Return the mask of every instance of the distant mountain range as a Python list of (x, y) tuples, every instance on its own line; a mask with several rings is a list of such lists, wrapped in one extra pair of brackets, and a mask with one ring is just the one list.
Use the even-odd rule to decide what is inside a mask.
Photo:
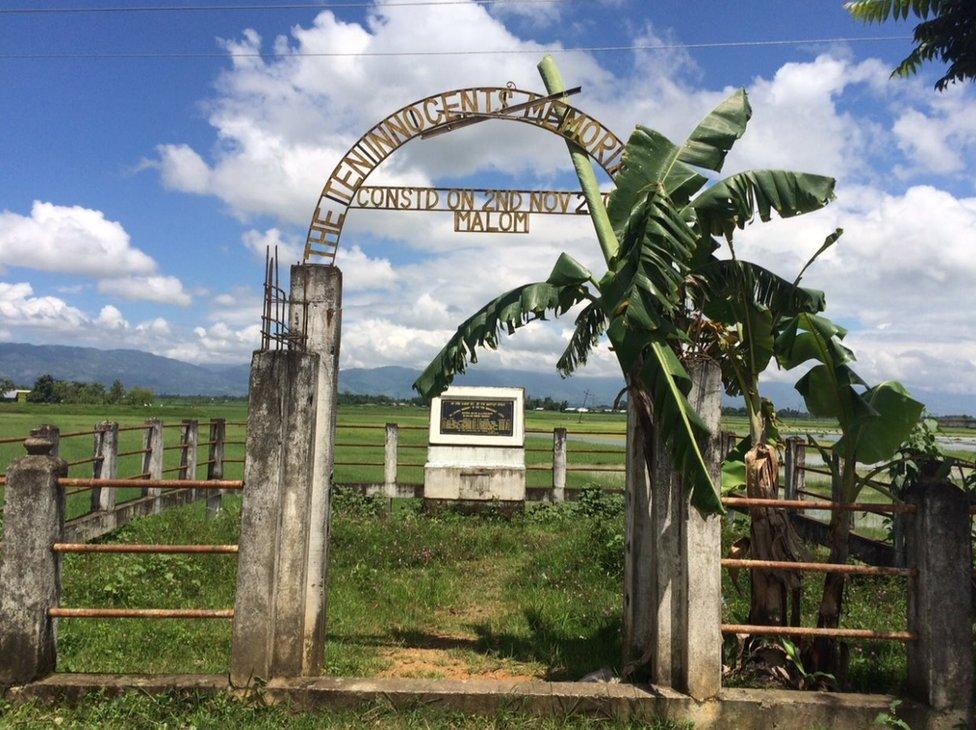
[[(249, 364), (202, 366), (131, 349), (106, 350), (84, 347), (14, 343), (0, 343), (0, 375), (10, 378), (18, 385), (30, 386), (40, 375), (48, 373), (59, 379), (101, 383), (108, 386), (117, 378), (128, 388), (138, 386), (147, 387), (160, 394), (188, 395), (238, 396), (247, 394)], [(622, 379), (614, 377), (578, 376), (563, 379), (555, 371), (539, 372), (475, 366), (454, 381), (460, 385), (521, 386), (534, 398), (548, 397), (574, 405), (610, 405), (623, 386)], [(414, 396), (411, 386), (420, 371), (405, 367), (388, 366), (375, 368), (351, 368), (340, 371), (339, 390), (345, 392), (407, 399)], [(976, 413), (976, 394), (969, 396), (939, 393), (925, 393), (917, 395), (935, 414), (958, 413)], [(801, 399), (789, 383), (770, 383), (763, 391), (780, 408), (805, 409)], [(742, 405), (733, 399), (728, 404)]]

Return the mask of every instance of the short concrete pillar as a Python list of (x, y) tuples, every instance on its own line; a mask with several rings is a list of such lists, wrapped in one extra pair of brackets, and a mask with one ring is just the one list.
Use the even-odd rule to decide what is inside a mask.
[[(224, 419), (211, 419), (209, 433), (209, 457), (207, 467), (207, 480), (222, 480), (224, 476), (224, 464), (226, 423)], [(205, 514), (208, 519), (214, 517), (222, 508), (222, 490), (207, 489)]]
[(793, 480), (792, 489), (797, 499), (801, 498), (802, 494), (805, 490), (806, 462), (807, 443), (801, 438), (797, 438), (794, 445), (792, 472), (793, 470)]
[(553, 429), (552, 482), (553, 491), (552, 496), (552, 502), (563, 502), (565, 498), (567, 467), (567, 432), (565, 428), (558, 427)]
[[(146, 421), (146, 426), (143, 432), (143, 441), (142, 445), (144, 449), (141, 472), (144, 478), (152, 481), (162, 479), (163, 473), (163, 423), (158, 419), (153, 418)], [(156, 501), (153, 507), (153, 513), (159, 513), (161, 509), (159, 502), (159, 497), (162, 493), (162, 489), (155, 487), (145, 487), (142, 491), (143, 495), (153, 497)]]
[(245, 464), (235, 608), (232, 633), (231, 682), (235, 687), (276, 677), (316, 676), (321, 671), (322, 653), (306, 662), (305, 645), (324, 646), (324, 636), (316, 637), (319, 599), (305, 581), (311, 534), (325, 532), (326, 526), (312, 517), (314, 446), (319, 359), (315, 354), (287, 351), (254, 352), (251, 369), (246, 444), (248, 457)]
[(947, 482), (923, 482), (907, 489), (904, 501), (917, 506), (917, 512), (908, 518), (906, 535), (908, 566), (918, 571), (913, 589), (908, 591), (908, 629), (918, 637), (907, 645), (908, 689), (914, 698), (945, 714), (944, 727), (973, 727), (973, 680), (972, 593), (971, 582), (973, 551), (970, 530), (969, 499), (962, 490)]
[(60, 555), (52, 551), (51, 545), (61, 539), (64, 521), (64, 493), (57, 483), (58, 478), (67, 476), (68, 464), (53, 454), (56, 442), (42, 429), (38, 429), (24, 443), (29, 455), (11, 463), (7, 469), (4, 515), (4, 547), (0, 564), (0, 584), (4, 585), (0, 599), (0, 687), (30, 682), (53, 671), (56, 663), (56, 628), (48, 609), (58, 606), (60, 590)]
[[(118, 477), (118, 422), (104, 421), (95, 425), (93, 451), (92, 478), (97, 480), (104, 479), (114, 479)], [(91, 491), (91, 511), (112, 512), (115, 507), (117, 490), (94, 487)]]
[(398, 493), (397, 483), (398, 475), (398, 423), (387, 423), (385, 427), (384, 470), (384, 488), (386, 498), (391, 501)]
[(798, 438), (796, 437), (787, 437), (784, 441), (784, 453), (783, 462), (784, 476), (783, 485), (784, 487), (783, 498), (792, 500), (798, 499), (795, 480), (796, 473), (795, 462)]
[[(198, 444), (199, 432), (198, 421), (186, 419), (181, 422), (180, 429), (180, 441), (178, 478), (182, 480), (195, 480), (198, 460)], [(193, 489), (193, 500), (199, 499), (201, 490)]]
[[(653, 464), (647, 465), (643, 443), (644, 436), (632, 400), (629, 398), (627, 458), (627, 509), (624, 581), (624, 664), (630, 674), (647, 672), (652, 683), (676, 688), (699, 700), (714, 696), (721, 688), (721, 522), (718, 516), (703, 518), (691, 505), (659, 434), (653, 434)], [(722, 389), (720, 368), (712, 362), (694, 364), (689, 370), (694, 385), (688, 399), (712, 433), (708, 443), (701, 445), (717, 485), (723, 440), (719, 431)]]
[(342, 305), (342, 273), (337, 267), (319, 264), (297, 264), (290, 268), (289, 328), (292, 333), (303, 333), (305, 351), (319, 355), (314, 440), (314, 462), (312, 492), (309, 504), (309, 518), (316, 529), (310, 530), (305, 573), (307, 583), (306, 608), (314, 629), (309, 625), (303, 652), (303, 665), (317, 671), (323, 662), (328, 580), (328, 542), (331, 514), (331, 497), (336, 423)]

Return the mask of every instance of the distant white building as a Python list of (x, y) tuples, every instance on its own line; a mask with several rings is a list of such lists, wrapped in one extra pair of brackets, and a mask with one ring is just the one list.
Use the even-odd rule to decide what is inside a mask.
[(2, 394), (2, 400), (9, 401), (26, 402), (27, 396), (31, 391), (30, 389), (12, 389), (14, 390), (7, 391)]

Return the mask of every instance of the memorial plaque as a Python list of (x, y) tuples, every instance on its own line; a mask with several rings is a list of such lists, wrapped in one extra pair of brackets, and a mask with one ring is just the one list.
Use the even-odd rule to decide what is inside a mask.
[(441, 434), (495, 436), (514, 436), (514, 422), (515, 400), (484, 400), (450, 399), (441, 398), (440, 428)]
[(506, 387), (470, 387), (456, 386), (448, 389), (439, 397), (432, 399), (429, 432), (428, 452), (424, 475), (426, 500), (459, 500), (467, 502), (494, 501), (512, 503), (523, 502), (525, 497), (524, 406), (524, 392), (522, 388)]

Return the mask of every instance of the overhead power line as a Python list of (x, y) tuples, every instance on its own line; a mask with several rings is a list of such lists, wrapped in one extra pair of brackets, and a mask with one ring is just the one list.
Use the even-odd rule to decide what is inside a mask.
[(831, 43), (853, 43), (899, 41), (912, 40), (912, 35), (897, 36), (847, 37), (819, 38), (664, 44), (642, 44), (618, 46), (595, 46), (559, 48), (543, 48), (393, 51), (335, 52), (326, 51), (322, 52), (273, 52), (170, 51), (76, 52), (6, 53), (0, 54), (0, 60), (83, 59), (102, 60), (125, 59), (198, 59), (221, 58), (303, 58), (437, 56), (551, 54), (679, 50), (761, 47), (795, 45), (817, 45)]
[[(289, 2), (274, 4), (239, 4), (227, 5), (211, 4), (189, 5), (142, 5), (66, 7), (26, 7), (0, 8), (0, 14), (37, 15), (102, 13), (208, 12), (323, 9), (347, 9), (377, 6), (375, 2), (358, 1), (354, 0), (346, 2), (340, 0), (335, 2)], [(577, 1), (575, 0), (420, 0), (413, 2), (404, 0), (384, 3), (382, 7), (417, 6), (448, 6), (474, 4), (479, 5), (533, 4), (556, 4)]]

